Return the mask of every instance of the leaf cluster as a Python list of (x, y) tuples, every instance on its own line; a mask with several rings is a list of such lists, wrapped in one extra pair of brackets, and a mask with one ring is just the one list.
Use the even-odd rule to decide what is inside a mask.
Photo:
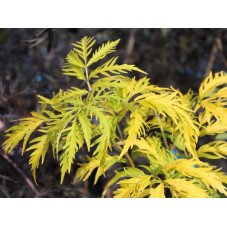
[[(116, 64), (117, 56), (91, 70), (90, 66), (105, 58), (109, 54), (115, 51), (119, 40), (105, 43), (96, 50), (92, 49), (95, 43), (95, 38), (85, 37), (80, 41), (75, 43), (66, 58), (66, 63), (63, 69), (63, 74), (75, 77), (86, 82), (88, 90), (73, 87), (65, 91), (61, 90), (50, 99), (38, 95), (42, 109), (41, 113), (31, 112), (32, 117), (20, 119), (21, 123), (7, 130), (4, 145), (5, 152), (11, 152), (19, 142), (23, 140), (23, 150), (31, 152), (29, 163), (36, 182), (36, 169), (44, 162), (46, 153), (52, 148), (53, 157), (57, 159), (61, 168), (61, 183), (63, 182), (66, 172), (70, 173), (72, 165), (79, 150), (84, 146), (90, 153), (86, 163), (81, 163), (76, 173), (74, 181), (87, 180), (93, 171), (96, 171), (95, 182), (108, 171), (113, 168), (115, 163), (126, 163), (126, 167), (115, 170), (115, 175), (110, 180), (103, 192), (103, 196), (113, 184), (118, 184), (119, 188), (113, 192), (114, 197), (123, 198), (140, 198), (144, 197), (157, 198), (166, 198), (166, 190), (170, 191), (172, 197), (179, 198), (199, 198), (218, 197), (220, 192), (227, 196), (225, 185), (227, 181), (226, 175), (214, 166), (210, 165), (200, 158), (214, 159), (227, 158), (227, 141), (214, 141), (197, 148), (199, 138), (208, 135), (212, 135), (227, 131), (226, 109), (227, 101), (227, 90), (224, 86), (227, 82), (227, 77), (223, 72), (209, 75), (202, 84), (197, 95), (190, 90), (185, 95), (173, 88), (163, 88), (150, 84), (146, 76), (137, 81), (134, 77), (127, 77), (126, 73), (135, 71), (145, 74), (145, 72), (133, 65), (124, 64), (120, 65)], [(28, 143), (30, 136), (37, 129), (41, 135)], [(141, 157), (146, 159), (146, 165), (136, 165), (136, 160)]]

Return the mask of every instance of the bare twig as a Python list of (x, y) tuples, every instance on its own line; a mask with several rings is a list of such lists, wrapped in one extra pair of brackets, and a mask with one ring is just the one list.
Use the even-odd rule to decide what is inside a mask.
[(5, 180), (7, 179), (3, 178), (2, 179), (2, 185), (0, 187), (1, 192), (8, 198), (10, 198), (10, 196), (7, 189), (5, 185)]
[(0, 192), (1, 190), (2, 194), (6, 196), (6, 198), (10, 198), (9, 194), (3, 189), (2, 188), (1, 186), (0, 188)]
[(159, 113), (158, 114), (155, 110), (155, 113), (157, 117), (159, 125), (162, 135), (164, 143), (166, 148), (169, 149), (169, 147), (165, 134), (163, 126), (161, 120)]
[(209, 74), (213, 66), (216, 56), (216, 54), (218, 50), (217, 39), (216, 39), (213, 45), (211, 53), (207, 66), (204, 76), (205, 79)]
[(85, 196), (88, 197), (88, 192), (89, 184), (88, 180), (87, 180), (83, 182), (83, 191)]
[(32, 182), (25, 174), (18, 166), (15, 162), (14, 162), (6, 155), (1, 152), (0, 153), (0, 154), (3, 158), (4, 159), (13, 166), (22, 177), (25, 181), (27, 184), (35, 194), (36, 197), (39, 197), (39, 193), (35, 186)]
[(204, 76), (205, 79), (209, 74), (212, 69), (218, 50), (220, 51), (221, 58), (226, 68), (227, 66), (227, 61), (225, 57), (223, 52), (223, 48), (222, 44), (221, 37), (222, 30), (220, 29), (219, 28), (217, 36), (213, 45), (211, 53), (206, 70)]
[(224, 55), (222, 42), (221, 39), (222, 38), (217, 38), (216, 42), (217, 40), (217, 45), (221, 55), (222, 60), (226, 68), (227, 66), (227, 61)]
[(133, 50), (135, 42), (135, 34), (136, 30), (135, 28), (131, 28), (130, 30), (130, 34), (127, 46), (125, 58), (124, 63), (128, 63), (129, 58)]

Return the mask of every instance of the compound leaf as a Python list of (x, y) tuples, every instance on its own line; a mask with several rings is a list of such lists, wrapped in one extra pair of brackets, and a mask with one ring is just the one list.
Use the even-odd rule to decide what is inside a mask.
[(118, 40), (110, 42), (105, 43), (94, 52), (92, 56), (88, 62), (86, 66), (88, 67), (92, 64), (102, 59), (108, 54), (114, 52), (116, 47), (118, 44), (120, 40), (119, 38)]

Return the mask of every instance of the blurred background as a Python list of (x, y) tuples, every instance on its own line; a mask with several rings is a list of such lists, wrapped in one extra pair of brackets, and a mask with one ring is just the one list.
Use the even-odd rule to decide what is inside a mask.
[[(71, 43), (78, 41), (86, 35), (96, 38), (95, 48), (104, 42), (121, 39), (117, 51), (108, 57), (119, 56), (118, 64), (126, 63), (133, 64), (147, 72), (152, 84), (166, 87), (173, 86), (185, 94), (190, 87), (194, 92), (198, 91), (200, 84), (210, 71), (217, 72), (227, 69), (227, 29), (179, 29), (163, 28), (159, 29), (125, 28), (84, 29), (80, 28), (54, 29), (16, 29), (0, 29), (0, 144), (4, 142), (3, 132), (14, 124), (11, 120), (29, 116), (30, 111), (40, 111), (36, 98), (37, 93), (50, 98), (54, 92), (58, 92), (59, 88), (64, 90), (73, 86), (86, 88), (86, 84), (71, 77), (62, 75), (61, 69), (64, 64), (66, 56), (72, 47)], [(71, 183), (77, 167), (75, 164), (71, 174), (65, 177), (64, 184), (60, 185), (60, 171), (57, 161), (52, 159), (52, 153), (47, 154), (45, 162), (37, 171), (38, 187), (35, 186), (28, 163), (29, 156), (28, 152), (21, 156), (21, 147), (17, 146), (9, 155), (5, 156), (0, 145), (0, 197), (100, 197), (103, 189), (108, 179), (101, 178), (95, 187), (93, 183), (93, 178), (85, 182)], [(220, 160), (214, 163), (227, 172), (226, 161)], [(75, 162), (83, 162), (83, 155), (79, 154)], [(129, 76), (134, 76), (138, 79), (144, 75), (136, 73)]]

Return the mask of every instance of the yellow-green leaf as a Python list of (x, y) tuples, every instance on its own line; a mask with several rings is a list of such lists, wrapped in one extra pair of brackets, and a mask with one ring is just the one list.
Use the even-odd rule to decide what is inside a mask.
[(151, 194), (149, 198), (165, 198), (164, 189), (164, 183), (160, 183), (156, 188), (152, 188), (150, 191), (150, 195)]
[(184, 178), (180, 179), (169, 179), (165, 180), (165, 183), (167, 183), (172, 191), (174, 190), (176, 192), (172, 194), (176, 195), (177, 197), (186, 198), (208, 198), (209, 196), (207, 193), (207, 191), (201, 188), (196, 184), (193, 184), (196, 182), (192, 180), (190, 181)]
[(86, 66), (88, 67), (92, 64), (102, 59), (108, 54), (114, 52), (116, 47), (120, 40), (119, 38), (118, 40), (110, 42), (105, 43), (94, 52), (92, 56), (88, 62)]

